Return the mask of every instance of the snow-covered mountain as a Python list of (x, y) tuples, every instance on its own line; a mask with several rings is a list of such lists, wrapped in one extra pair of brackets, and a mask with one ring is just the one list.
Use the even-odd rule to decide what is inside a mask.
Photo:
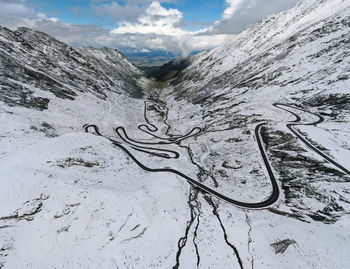
[(105, 48), (99, 50), (92, 48), (73, 48), (41, 32), (37, 32), (26, 28), (21, 28), (13, 32), (5, 28), (0, 28), (1, 54), (1, 80), (4, 86), (12, 94), (6, 99), (1, 95), (2, 101), (9, 103), (23, 102), (20, 105), (29, 107), (33, 104), (37, 108), (42, 108), (47, 106), (46, 101), (36, 102), (27, 86), (18, 87), (19, 82), (26, 84), (44, 91), (48, 91), (55, 95), (55, 97), (73, 100), (76, 95), (80, 92), (90, 92), (101, 98), (105, 98), (105, 91), (112, 92), (117, 90), (121, 93), (127, 94), (136, 98), (142, 97), (141, 89), (137, 86), (136, 81), (143, 75), (140, 71), (126, 60), (123, 55), (116, 50)]
[(332, 268), (347, 268), (350, 261), (346, 251), (350, 241), (350, 181), (348, 161), (350, 157), (350, 2), (339, 0), (307, 0), (289, 10), (267, 18), (211, 51), (193, 56), (180, 65), (168, 64), (160, 73), (160, 78), (172, 78), (168, 85), (149, 79), (116, 50), (71, 47), (43, 33), (20, 27), (16, 32), (0, 27), (0, 187), (0, 268)]
[[(267, 122), (268, 126), (263, 131), (265, 142), (284, 191), (284, 204), (290, 207), (303, 221), (306, 217), (325, 222), (334, 222), (347, 212), (348, 206), (338, 200), (344, 190), (344, 185), (332, 186), (328, 191), (324, 189), (325, 182), (348, 182), (349, 178), (318, 159), (316, 155), (304, 150), (285, 126), (288, 121), (294, 120), (293, 115), (273, 105), (277, 103), (291, 105), (324, 116), (324, 122), (316, 127), (305, 126), (299, 127), (301, 131), (306, 133), (308, 138), (346, 167), (350, 156), (349, 150), (350, 84), (350, 2), (340, 1), (306, 1), (289, 10), (266, 19), (209, 52), (200, 54), (192, 59), (192, 64), (181, 72), (172, 82), (170, 87), (161, 92), (161, 100), (172, 100), (170, 119), (177, 126), (191, 117), (193, 125), (202, 126), (206, 131), (191, 148), (205, 165), (215, 178), (224, 173), (228, 178), (228, 186), (237, 187), (230, 179), (235, 178), (243, 179), (257, 177), (250, 184), (258, 184), (261, 173), (251, 175), (247, 167), (251, 167), (251, 171), (261, 171), (258, 159), (254, 158), (256, 151), (251, 133), (258, 122)], [(233, 170), (222, 167), (221, 163), (216, 163), (215, 159), (221, 162), (222, 158), (231, 162), (239, 161), (239, 168)], [(305, 122), (317, 121), (317, 116), (305, 112), (300, 115)], [(212, 148), (220, 152), (220, 158), (210, 155)], [(238, 192), (246, 194), (252, 187), (248, 183), (247, 190), (242, 191), (238, 188)], [(253, 168), (252, 160), (257, 163)], [(334, 213), (329, 215), (328, 209)], [(186, 102), (186, 109), (182, 108)]]

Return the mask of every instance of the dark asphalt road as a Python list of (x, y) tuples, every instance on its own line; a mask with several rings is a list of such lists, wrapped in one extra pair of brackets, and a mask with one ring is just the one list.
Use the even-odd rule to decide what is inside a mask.
[[(250, 203), (236, 200), (229, 197), (205, 185), (197, 180), (186, 175), (180, 171), (170, 168), (151, 168), (145, 165), (134, 155), (130, 151), (127, 146), (135, 150), (156, 156), (169, 159), (174, 158), (179, 158), (179, 153), (175, 151), (150, 147), (148, 145), (154, 145), (175, 144), (179, 143), (183, 140), (198, 135), (202, 132), (201, 128), (196, 127), (186, 134), (182, 136), (178, 135), (175, 136), (167, 134), (170, 128), (169, 124), (166, 134), (170, 136), (166, 138), (155, 135), (154, 133), (158, 131), (157, 127), (151, 123), (147, 117), (147, 102), (145, 102), (145, 107), (144, 118), (148, 125), (139, 125), (139, 129), (153, 136), (153, 137), (162, 140), (159, 142), (146, 142), (138, 141), (129, 137), (123, 127), (119, 127), (115, 129), (116, 132), (123, 143), (117, 141), (113, 139), (103, 136), (96, 125), (85, 125), (84, 127), (86, 132), (90, 132), (91, 128), (98, 135), (104, 137), (110, 141), (116, 146), (121, 149), (142, 169), (149, 172), (162, 172), (175, 174), (187, 180), (189, 183), (205, 192), (215, 196), (227, 202), (241, 207), (258, 209), (268, 207), (277, 201), (279, 197), (279, 188), (271, 166), (268, 160), (260, 135), (260, 128), (266, 124), (261, 122), (255, 129), (255, 135), (258, 145), (261, 154), (271, 181), (272, 189), (270, 196), (263, 201)], [(166, 123), (167, 116), (165, 120)]]
[[(321, 123), (324, 122), (324, 118), (321, 116), (315, 113), (290, 105), (278, 103), (275, 103), (274, 106), (278, 108), (288, 112), (294, 115), (297, 119), (290, 123), (286, 125), (289, 130), (301, 141), (310, 149), (322, 157), (322, 158), (336, 167), (346, 174), (350, 176), (350, 171), (318, 149), (314, 146), (306, 139), (301, 135), (302, 134), (295, 129), (293, 128), (296, 126), (316, 126)], [(315, 116), (319, 119), (317, 121), (308, 123), (301, 123), (301, 119), (299, 115), (292, 111), (286, 108), (290, 108), (295, 109)]]
[[(165, 118), (164, 122), (168, 127), (166, 131), (167, 137), (162, 137), (155, 134), (158, 130), (158, 127), (151, 123), (147, 116), (147, 105), (152, 102), (145, 101), (144, 117), (147, 124), (139, 125), (138, 129), (161, 141), (156, 142), (140, 141), (129, 137), (126, 131), (122, 126), (115, 129), (118, 136), (123, 142), (120, 142), (102, 135), (96, 125), (84, 125), (85, 132), (90, 132), (91, 128), (98, 135), (106, 138), (128, 155), (139, 167), (148, 172), (167, 173), (173, 173), (185, 179), (192, 185), (206, 193), (208, 193), (231, 204), (245, 208), (256, 209), (268, 207), (278, 200), (280, 193), (277, 181), (272, 168), (268, 159), (266, 151), (260, 135), (260, 130), (267, 123), (261, 123), (256, 126), (255, 131), (255, 136), (260, 153), (270, 179), (272, 188), (271, 194), (264, 201), (251, 203), (239, 201), (231, 198), (209, 187), (195, 179), (190, 177), (175, 169), (169, 168), (151, 168), (143, 164), (142, 161), (133, 155), (127, 147), (155, 156), (168, 159), (178, 159), (181, 155), (177, 152), (172, 150), (150, 147), (150, 145), (159, 146), (173, 144), (178, 144), (183, 140), (202, 134), (202, 129), (198, 127), (194, 127), (191, 131), (184, 135), (174, 135), (168, 134), (170, 126), (167, 122), (168, 112), (166, 108), (154, 103), (153, 105), (165, 110)], [(296, 119), (286, 125), (291, 132), (301, 141), (305, 144), (312, 150), (321, 156), (327, 161), (335, 166), (347, 174), (350, 175), (348, 170), (315, 147), (301, 135), (298, 131), (294, 129), (294, 126), (309, 125), (315, 126), (324, 121), (323, 117), (319, 115), (291, 105), (275, 103), (274, 106), (290, 113), (294, 115)], [(290, 108), (311, 114), (319, 118), (317, 121), (309, 123), (302, 123), (299, 115), (287, 108)]]

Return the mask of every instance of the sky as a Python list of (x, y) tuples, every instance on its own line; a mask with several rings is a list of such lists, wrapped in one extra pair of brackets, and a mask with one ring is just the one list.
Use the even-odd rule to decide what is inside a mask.
[(267, 16), (287, 9), (301, 0), (160, 0), (156, 1), (150, 0), (6, 0), (0, 0), (0, 25), (14, 30), (18, 27), (24, 26), (45, 32), (69, 44), (78, 46), (82, 45), (87, 46), (101, 47), (105, 46), (135, 53), (148, 53), (152, 51), (163, 51), (178, 55), (186, 56), (194, 51), (207, 50), (216, 46)]

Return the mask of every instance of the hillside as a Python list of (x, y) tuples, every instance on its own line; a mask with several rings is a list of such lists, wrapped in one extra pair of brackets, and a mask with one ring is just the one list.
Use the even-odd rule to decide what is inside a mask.
[[(259, 193), (266, 184), (262, 172), (252, 173), (252, 171), (261, 171), (260, 160), (256, 158), (256, 150), (252, 134), (257, 123), (268, 123), (262, 129), (262, 135), (275, 170), (279, 175), (286, 205), (290, 214), (297, 214), (301, 219), (310, 218), (318, 221), (333, 222), (346, 213), (348, 206), (342, 200), (344, 189), (342, 184), (325, 189), (326, 182), (349, 182), (347, 172), (334, 170), (334, 165), (305, 147), (305, 143), (298, 141), (286, 124), (293, 121), (296, 113), (307, 126), (298, 126), (299, 131), (304, 134), (308, 141), (346, 167), (350, 157), (349, 148), (349, 119), (350, 33), (350, 5), (345, 1), (307, 1), (283, 13), (270, 17), (209, 52), (198, 55), (189, 67), (185, 69), (171, 82), (171, 86), (160, 93), (160, 98), (169, 104), (169, 121), (180, 130), (183, 123), (190, 119), (193, 126), (200, 126), (205, 130), (196, 143), (189, 145), (208, 176), (219, 178), (224, 174), (228, 178), (222, 183), (224, 189), (246, 195), (256, 184), (260, 184)], [(256, 178), (243, 185), (243, 192), (236, 183), (247, 178)], [(220, 152), (220, 158), (211, 155), (211, 151)], [(222, 165), (223, 161), (229, 162), (228, 168)], [(239, 168), (229, 169), (236, 166), (239, 161)]]

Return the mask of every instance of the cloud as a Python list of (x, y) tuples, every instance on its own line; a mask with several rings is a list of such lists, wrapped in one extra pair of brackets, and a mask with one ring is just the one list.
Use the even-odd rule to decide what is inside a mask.
[[(144, 11), (152, 2), (152, 0), (124, 0), (119, 2), (111, 0), (107, 1), (99, 0), (91, 0), (91, 7), (94, 13), (104, 20), (108, 20), (112, 23), (118, 23), (122, 21), (127, 21), (132, 22), (140, 16)], [(169, 3), (174, 2), (174, 0), (161, 0), (160, 3)]]
[(205, 30), (203, 34), (210, 34), (208, 33), (217, 34), (217, 33), (224, 34), (235, 34), (240, 32), (246, 28), (252, 25), (269, 15), (278, 13), (291, 7), (302, 0), (235, 0), (225, 0), (228, 6), (225, 10), (221, 19), (216, 22), (213, 26)]
[(141, 49), (140, 52), (143, 53), (150, 53), (151, 51), (147, 49)]
[(133, 41), (131, 45), (137, 47), (137, 43), (143, 46), (143, 48), (150, 50), (163, 50), (170, 51), (177, 54), (181, 53), (185, 57), (193, 51), (208, 49), (218, 45), (225, 40), (228, 36), (218, 34), (214, 36), (206, 37), (200, 34), (200, 32), (192, 32), (181, 29), (185, 22), (184, 22), (182, 12), (176, 9), (166, 9), (158, 2), (154, 0), (148, 7), (134, 22), (128, 22), (124, 21), (120, 23), (118, 27), (112, 30), (111, 34), (118, 38), (122, 38), (126, 35), (128, 36), (133, 35)]
[(146, 10), (144, 14), (142, 14), (137, 18), (135, 23), (126, 22), (126, 21), (121, 22), (119, 27), (113, 30), (112, 33), (117, 34), (133, 33), (146, 34), (156, 33), (160, 35), (173, 35), (171, 36), (181, 35), (185, 33), (180, 27), (183, 19), (183, 14), (179, 10), (175, 9), (167, 9), (163, 8), (159, 2), (152, 2)]
[(100, 47), (105, 46), (125, 50), (144, 51), (161, 50), (185, 56), (194, 51), (211, 49), (224, 41), (233, 34), (241, 31), (245, 28), (272, 13), (276, 13), (291, 6), (298, 0), (226, 0), (227, 7), (224, 11), (221, 18), (212, 25), (200, 31), (190, 31), (183, 28), (188, 22), (184, 21), (183, 13), (179, 9), (166, 8), (161, 5), (165, 2), (172, 2), (173, 0), (154, 1), (146, 0), (127, 0), (122, 1), (102, 0), (91, 0), (91, 10), (102, 17), (106, 17), (118, 25), (112, 30), (102, 26), (85, 24), (72, 24), (64, 22), (54, 17), (50, 17), (42, 13), (36, 13), (35, 9), (25, 0), (0, 0), (0, 24), (13, 29), (22, 26), (33, 28), (47, 33), (68, 44)]
[(135, 16), (137, 16), (142, 13), (143, 7), (137, 3), (130, 3), (124, 6), (121, 5), (116, 2), (110, 2), (108, 3), (102, 4), (102, 5), (94, 3), (92, 5), (92, 9), (98, 16), (104, 20), (108, 20), (112, 23), (114, 23), (123, 20), (131, 21), (135, 19)]
[(240, 6), (244, 1), (245, 0), (226, 0), (226, 2), (229, 6), (224, 11), (223, 15), (223, 19), (228, 19), (232, 17), (234, 13), (238, 10)]
[[(124, 11), (130, 8), (130, 14), (133, 5), (147, 5), (146, 8), (130, 21), (122, 20), (117, 28), (110, 30), (104, 27), (93, 25), (70, 24), (62, 21), (54, 17), (49, 17), (41, 13), (35, 13), (34, 9), (24, 0), (18, 0), (12, 1), (8, 0), (7, 2), (11, 8), (11, 13), (7, 10), (8, 20), (1, 16), (0, 19), (0, 24), (8, 27), (14, 29), (20, 26), (24, 26), (45, 32), (71, 45), (80, 45), (101, 47), (104, 46), (128, 50), (132, 48), (136, 51), (143, 51), (162, 50), (186, 56), (193, 51), (208, 49), (221, 43), (228, 36), (220, 35), (207, 37), (199, 35), (195, 32), (186, 31), (181, 28), (184, 24), (183, 13), (176, 9), (166, 9), (157, 1), (149, 2), (151, 1), (134, 0), (128, 1), (128, 5), (122, 6), (113, 1), (108, 2), (95, 0), (92, 4), (96, 5), (100, 2), (102, 9), (109, 9), (111, 13), (120, 8)], [(124, 18), (128, 18), (129, 14), (124, 14)], [(0, 0), (3, 4), (5, 0)], [(10, 20), (11, 16), (15, 19)], [(19, 7), (15, 8), (18, 3)]]
[(31, 19), (32, 18), (36, 17), (37, 15), (32, 7), (26, 3), (26, 0), (0, 0), (0, 23), (4, 25), (9, 25), (13, 27), (11, 28), (16, 28), (20, 26), (22, 26), (26, 24), (25, 20), (23, 18)]

